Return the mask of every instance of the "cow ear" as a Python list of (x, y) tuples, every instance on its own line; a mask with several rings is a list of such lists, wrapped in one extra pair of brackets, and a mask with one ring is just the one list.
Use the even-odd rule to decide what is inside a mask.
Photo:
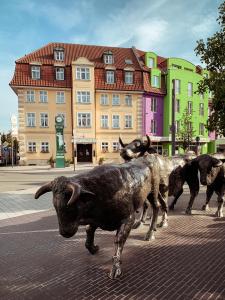
[(223, 164), (222, 161), (215, 158), (212, 158), (212, 161), (213, 167), (218, 167), (222, 165)]
[(119, 136), (119, 142), (122, 148), (126, 147), (125, 146), (124, 143), (123, 143), (121, 138)]

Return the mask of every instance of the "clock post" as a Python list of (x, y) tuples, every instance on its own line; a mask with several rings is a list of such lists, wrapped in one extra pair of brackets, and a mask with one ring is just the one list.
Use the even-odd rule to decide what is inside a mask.
[(64, 128), (64, 121), (62, 117), (60, 116), (56, 116), (55, 120), (56, 138), (56, 168), (64, 168), (65, 166), (64, 148), (64, 136), (63, 132)]

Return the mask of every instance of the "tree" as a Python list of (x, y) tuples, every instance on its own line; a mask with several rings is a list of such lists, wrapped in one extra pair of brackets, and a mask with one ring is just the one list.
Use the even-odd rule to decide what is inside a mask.
[[(11, 132), (7, 133), (8, 134), (2, 133), (1, 135), (1, 139), (2, 145), (5, 141), (6, 142), (8, 143), (8, 147), (11, 147), (12, 143), (12, 137)], [(13, 140), (14, 148), (16, 151), (17, 153), (19, 148), (19, 143), (17, 139), (17, 138), (14, 137)]]
[(225, 135), (225, 1), (219, 7), (219, 16), (217, 20), (220, 26), (220, 30), (211, 37), (207, 39), (206, 43), (201, 39), (197, 42), (197, 46), (195, 49), (196, 55), (200, 56), (201, 63), (205, 63), (206, 67), (210, 74), (209, 78), (205, 78), (199, 83), (198, 88), (198, 93), (203, 93), (208, 90), (212, 92), (212, 112), (208, 120), (206, 127), (209, 131), (215, 131), (219, 134)]
[(195, 130), (193, 130), (192, 121), (192, 113), (191, 115), (188, 111), (188, 108), (186, 108), (183, 113), (182, 116), (183, 117), (179, 120), (180, 124), (180, 127), (177, 131), (176, 137), (179, 142), (180, 142), (181, 146), (181, 147), (184, 151), (188, 150), (190, 145), (194, 139), (195, 134)]

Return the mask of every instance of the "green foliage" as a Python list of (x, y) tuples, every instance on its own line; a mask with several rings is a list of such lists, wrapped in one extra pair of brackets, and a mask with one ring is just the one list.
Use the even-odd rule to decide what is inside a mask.
[(182, 117), (179, 121), (180, 121), (180, 128), (176, 135), (176, 139), (180, 142), (181, 146), (184, 151), (188, 150), (189, 147), (195, 137), (195, 131), (192, 126), (188, 125), (191, 123), (192, 125), (192, 116), (193, 115), (189, 114), (187, 107), (183, 112)]
[(207, 69), (210, 73), (210, 78), (205, 78), (199, 83), (198, 90), (199, 93), (202, 93), (208, 90), (212, 91), (212, 112), (208, 120), (206, 128), (210, 131), (216, 130), (217, 133), (225, 136), (225, 49), (225, 1), (219, 6), (219, 16), (217, 20), (220, 26), (220, 30), (211, 37), (207, 39), (206, 44), (202, 39), (197, 42), (197, 46), (195, 49), (196, 55), (200, 56), (201, 63), (205, 63)]
[[(8, 134), (2, 133), (1, 135), (1, 139), (2, 145), (5, 141), (6, 142), (8, 143), (8, 147), (11, 147), (12, 143), (12, 137), (11, 132), (7, 133)], [(16, 149), (18, 153), (19, 150), (19, 143), (17, 139), (18, 138), (13, 138), (13, 141), (14, 149)]]

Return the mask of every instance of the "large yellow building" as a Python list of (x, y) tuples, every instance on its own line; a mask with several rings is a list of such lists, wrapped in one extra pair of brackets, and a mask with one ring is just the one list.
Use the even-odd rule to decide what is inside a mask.
[(20, 164), (46, 164), (50, 157), (56, 157), (55, 118), (58, 114), (64, 117), (64, 129), (65, 157), (72, 160), (74, 156), (77, 163), (82, 162), (91, 162), (96, 163), (102, 157), (110, 161), (119, 161), (118, 144), (118, 139), (120, 135), (125, 143), (142, 136), (142, 98), (144, 91), (143, 69), (138, 59), (135, 48), (122, 48), (55, 43), (51, 43), (36, 51), (27, 55), (16, 61), (16, 66), (14, 75), (10, 85), (18, 96), (19, 141), (20, 145)]

